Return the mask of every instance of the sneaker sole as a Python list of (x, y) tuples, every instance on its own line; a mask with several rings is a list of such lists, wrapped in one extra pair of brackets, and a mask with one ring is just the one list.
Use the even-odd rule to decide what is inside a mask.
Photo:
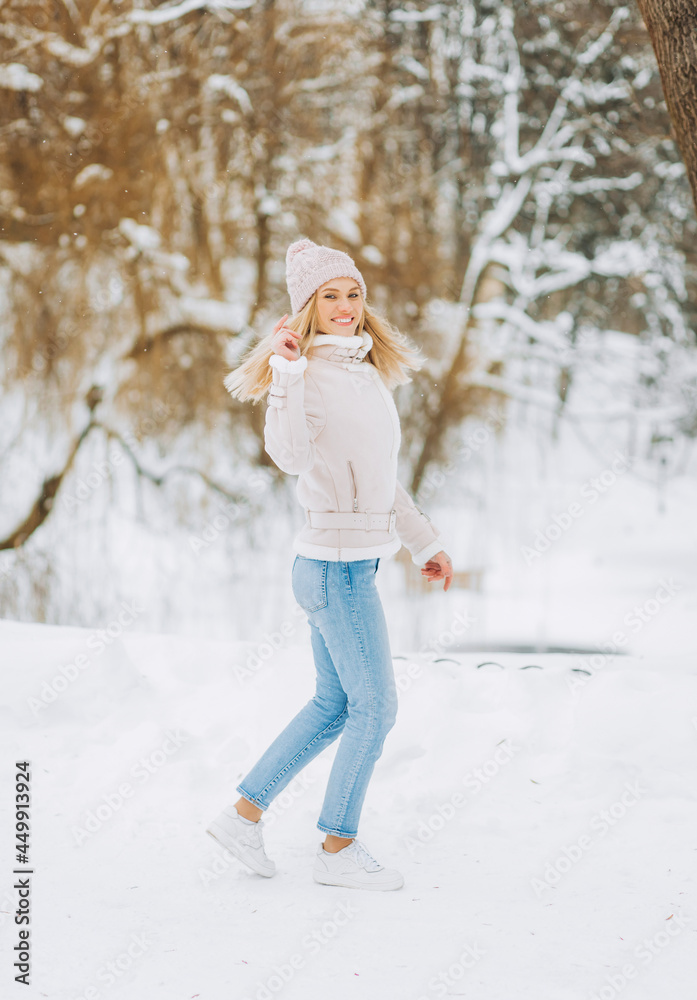
[(244, 854), (243, 849), (232, 840), (228, 836), (224, 830), (215, 824), (211, 824), (211, 827), (207, 828), (205, 832), (254, 872), (265, 877), (271, 877), (276, 874), (276, 869), (271, 870), (265, 869), (257, 865), (255, 861)]
[(377, 883), (368, 883), (357, 880), (345, 875), (341, 876), (328, 873), (313, 871), (313, 877), (316, 882), (323, 884), (344, 887), (382, 891), (396, 890), (404, 886), (404, 880), (402, 876), (389, 882)]

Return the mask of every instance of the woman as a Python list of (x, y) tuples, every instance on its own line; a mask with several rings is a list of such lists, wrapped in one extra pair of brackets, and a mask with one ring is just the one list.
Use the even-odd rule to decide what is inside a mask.
[(264, 433), (265, 449), (280, 469), (298, 477), (297, 494), (307, 519), (293, 541), (292, 585), (294, 596), (307, 615), (317, 676), (315, 694), (265, 752), (236, 789), (242, 796), (213, 822), (206, 831), (257, 873), (270, 877), (277, 870), (264, 851), (260, 816), (298, 771), (341, 735), (317, 826), (326, 836), (317, 850), (312, 876), (320, 883), (385, 891), (403, 886), (403, 875), (378, 863), (357, 838), (358, 822), (370, 777), (397, 714), (397, 696), (385, 617), (374, 578), (381, 558), (393, 555), (404, 544), (428, 581), (445, 579), (444, 591), (452, 581), (452, 565), (441, 544), (438, 532), (395, 478), (401, 435), (391, 388), (410, 381), (406, 370), (420, 368), (421, 362), (404, 337), (367, 307), (365, 283), (353, 260), (342, 252), (303, 239), (288, 247), (285, 270), (294, 318), (283, 317), (224, 383), (236, 399), (259, 399), (269, 390)]

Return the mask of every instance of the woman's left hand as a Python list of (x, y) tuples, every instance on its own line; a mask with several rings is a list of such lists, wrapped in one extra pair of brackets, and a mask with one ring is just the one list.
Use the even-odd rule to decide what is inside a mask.
[(453, 569), (451, 560), (443, 549), (429, 559), (425, 565), (421, 570), (422, 575), (430, 582), (445, 578), (444, 591), (447, 591), (453, 579)]

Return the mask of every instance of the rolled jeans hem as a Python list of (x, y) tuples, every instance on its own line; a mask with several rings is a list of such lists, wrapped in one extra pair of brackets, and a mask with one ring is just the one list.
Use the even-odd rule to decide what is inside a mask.
[(265, 805), (248, 792), (244, 790), (242, 786), (238, 785), (235, 790), (252, 804), (263, 811), (267, 811), (269, 805)]
[(335, 836), (344, 839), (355, 839), (357, 836), (357, 831), (352, 833), (342, 831), (338, 831), (334, 829), (329, 829), (322, 826), (318, 823), (317, 827), (321, 832)]

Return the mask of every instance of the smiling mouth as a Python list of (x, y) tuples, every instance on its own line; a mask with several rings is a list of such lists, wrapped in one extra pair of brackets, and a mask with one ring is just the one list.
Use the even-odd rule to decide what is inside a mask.
[(333, 318), (332, 321), (344, 326), (352, 324), (354, 321), (354, 317), (347, 317), (345, 318)]

